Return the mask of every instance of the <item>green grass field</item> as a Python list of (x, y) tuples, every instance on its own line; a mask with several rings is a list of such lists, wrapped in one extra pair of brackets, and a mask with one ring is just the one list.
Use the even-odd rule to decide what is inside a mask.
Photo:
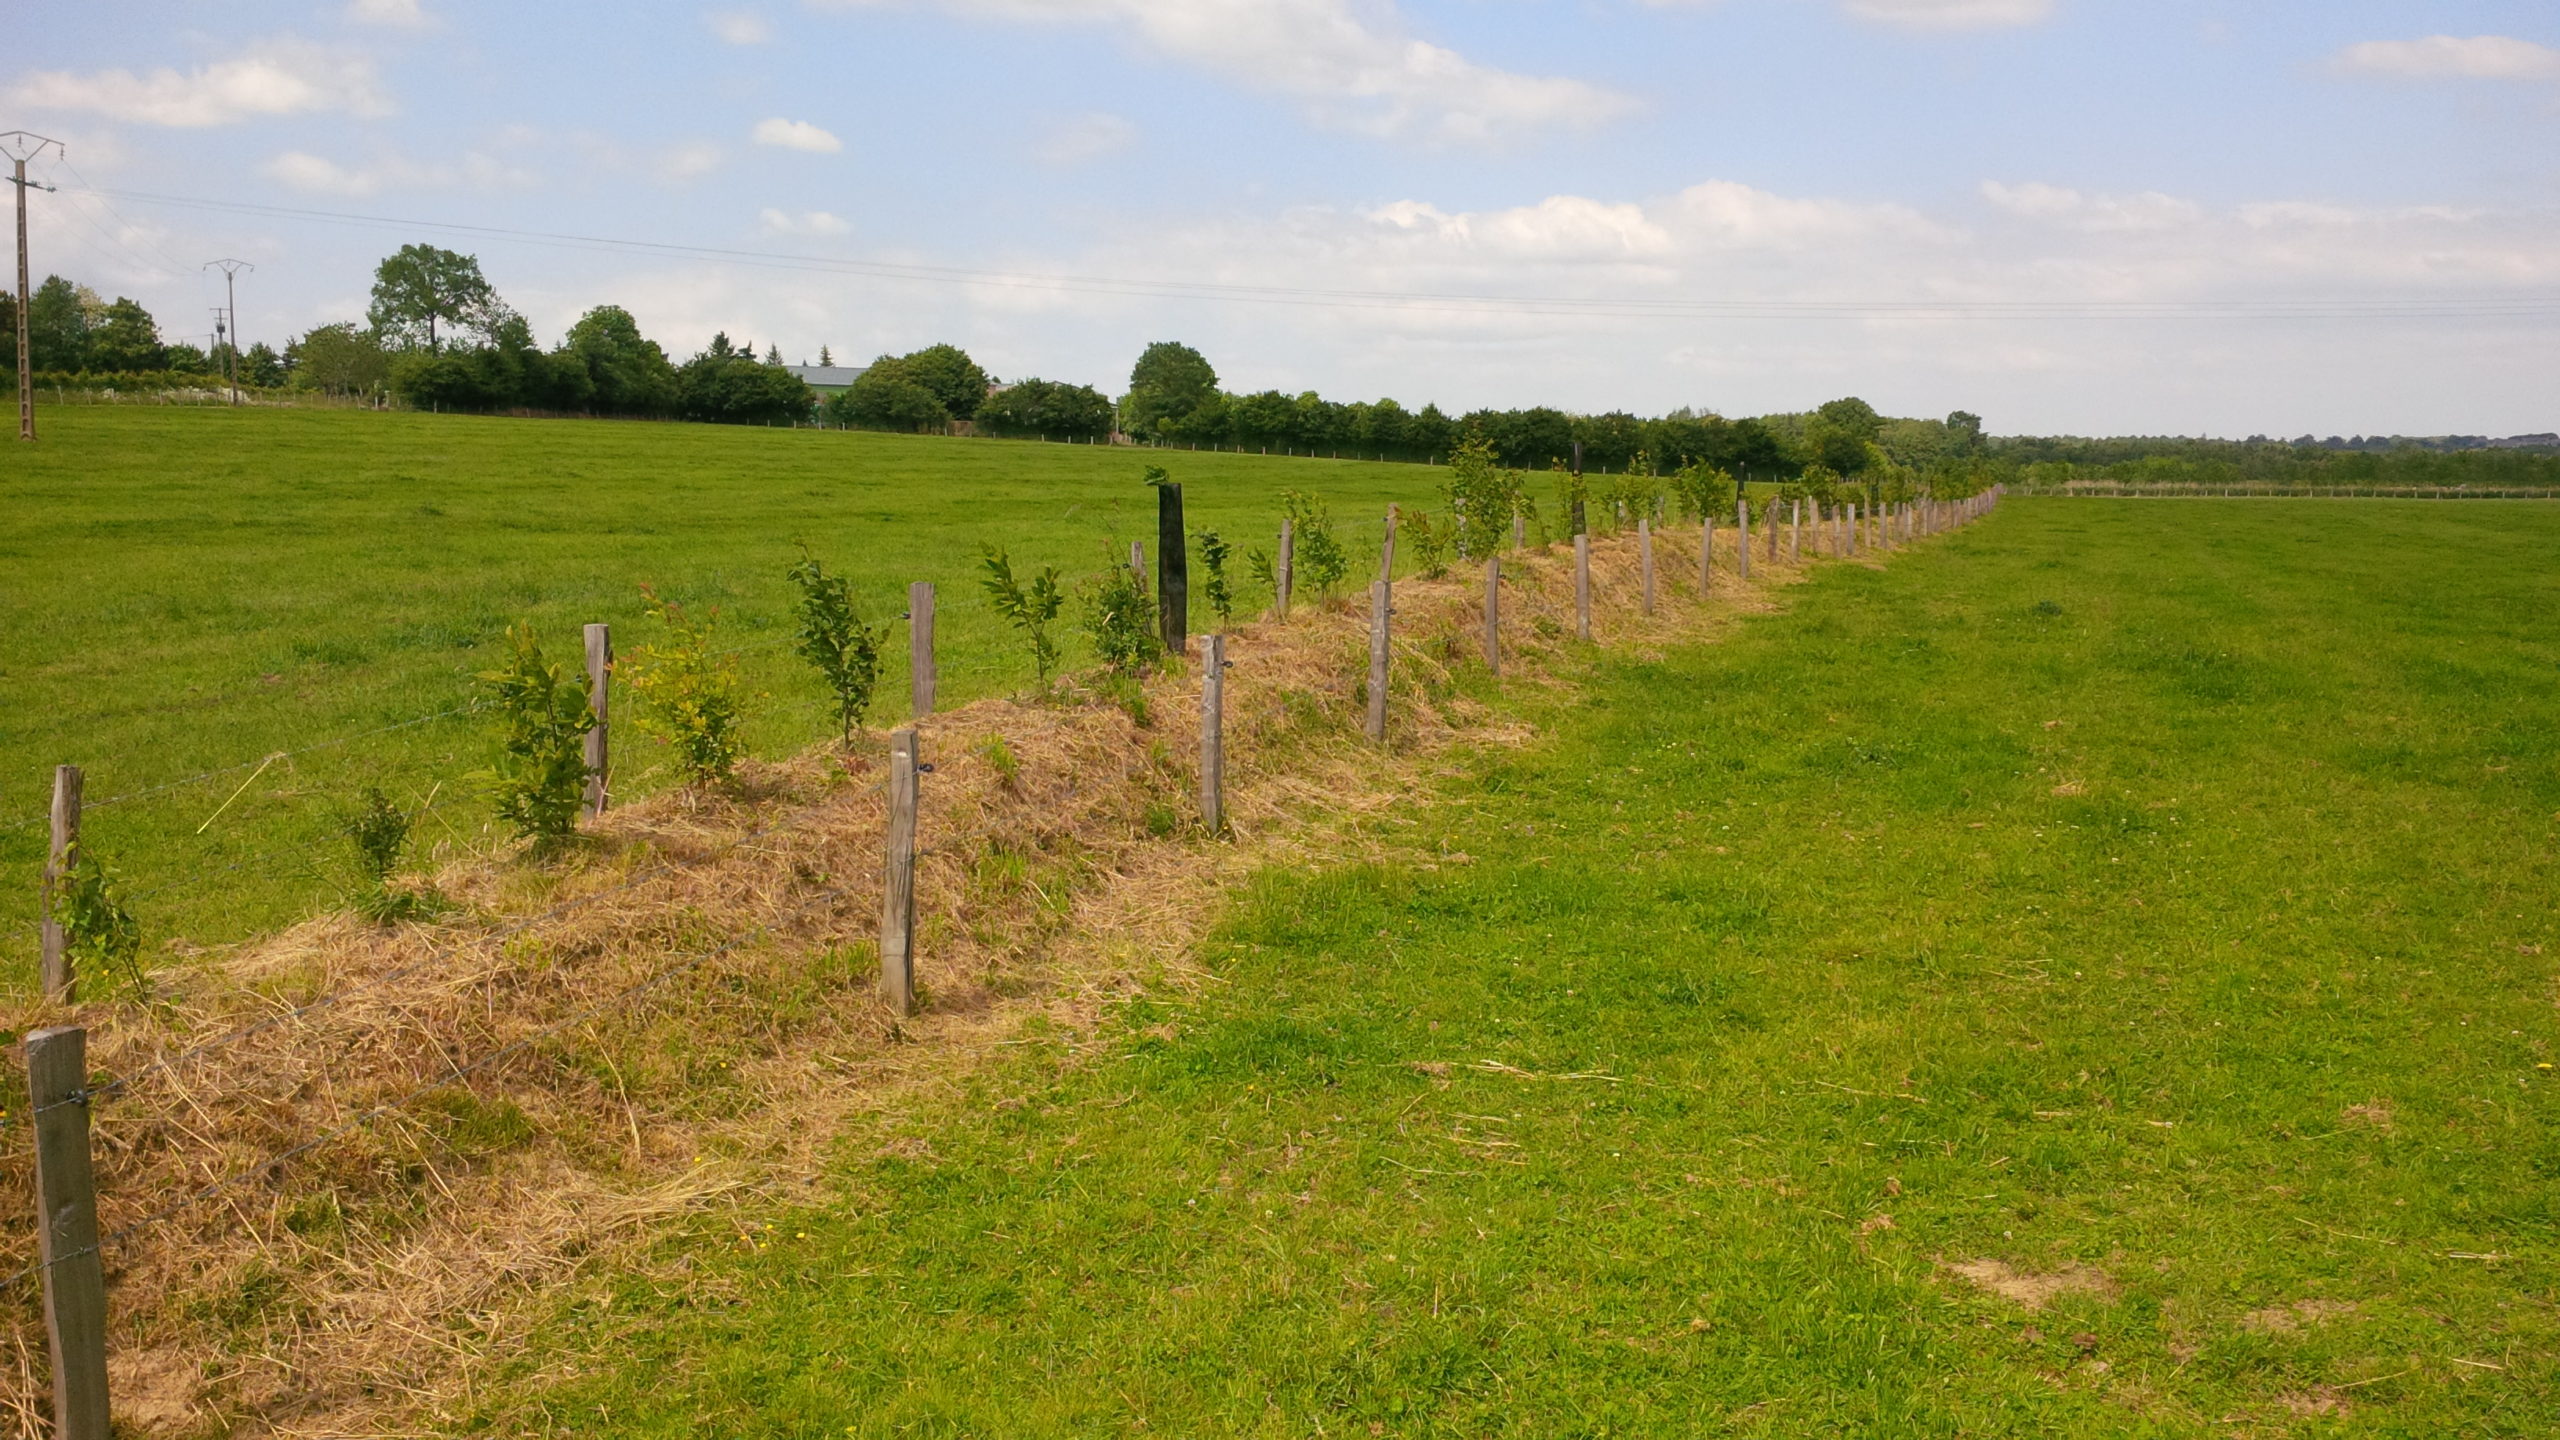
[[(507, 625), (527, 619), (574, 665), (580, 623), (609, 620), (623, 651), (651, 638), (638, 587), (717, 607), (762, 700), (750, 739), (764, 755), (804, 748), (829, 731), (817, 680), (788, 649), (791, 596), (782, 574), (804, 540), (832, 568), (856, 577), (874, 619), (899, 615), (911, 579), (937, 582), (942, 696), (946, 704), (1029, 684), (1029, 660), (977, 589), (977, 545), (1006, 545), (1020, 568), (1053, 563), (1078, 576), (1140, 539), (1154, 552), (1154, 498), (1139, 476), (1155, 460), (1185, 483), (1190, 522), (1271, 549), (1286, 487), (1325, 496), (1356, 555), (1373, 546), (1387, 502), (1428, 502), (1440, 475), (1424, 467), (831, 432), (321, 411), (76, 407), (44, 411), (40, 444), (0, 450), (0, 502), (13, 518), (0, 543), (12, 581), (0, 591), (0, 849), (1, 985), (32, 985), (35, 894), (53, 766), (82, 763), (92, 804), (218, 769), (224, 773), (93, 811), (87, 839), (126, 876), (150, 940), (229, 940), (300, 916), (344, 889), (334, 825), (363, 784), (380, 782), (405, 802), (436, 801), (424, 833), (447, 844), (482, 838), (486, 807), (465, 778), (488, 764), (489, 730), (478, 716), (363, 734), (468, 703), (474, 674), (497, 663)], [(656, 748), (623, 733), (617, 790), (642, 794), (665, 783)], [(895, 625), (875, 721), (906, 714), (906, 632)], [(361, 739), (291, 756), (250, 779), (262, 758), (357, 734)]]
[[(1129, 1003), (1093, 1038), (1034, 1033), (884, 1137), (849, 1136), (819, 1206), (764, 1212), (752, 1245), (720, 1219), (668, 1240), (648, 1266), (591, 1280), (481, 1404), (488, 1433), (768, 1436), (2548, 1436), (2560, 1409), (2554, 810), (2560, 810), (2560, 509), (2523, 504), (2022, 502), (1882, 569), (1835, 567), (1721, 644), (1592, 661), (1586, 691), (1544, 701), (1537, 746), (1473, 756), (1393, 859), (1262, 878), (1206, 956), (1219, 983)], [(2059, 1288), (2039, 1311), (1954, 1273), (1985, 1261)]]

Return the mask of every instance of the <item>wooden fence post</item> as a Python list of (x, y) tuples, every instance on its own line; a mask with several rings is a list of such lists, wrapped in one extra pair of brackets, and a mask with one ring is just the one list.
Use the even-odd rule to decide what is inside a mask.
[(1381, 580), (1392, 581), (1393, 575), (1398, 509), (1396, 505), (1390, 503), (1386, 515), (1379, 576)]
[(1847, 519), (1847, 551), (1853, 557), (1861, 551), (1864, 534), (1864, 513), (1859, 504), (1853, 502), (1848, 506)]
[(1157, 486), (1159, 515), (1157, 579), (1160, 638), (1170, 654), (1180, 656), (1186, 652), (1189, 636), (1187, 625), (1188, 571), (1188, 549), (1181, 484), (1169, 481)]
[(1279, 551), (1275, 572), (1275, 600), (1278, 619), (1286, 620), (1290, 608), (1294, 566), (1294, 520), (1284, 518), (1279, 539)]
[(932, 713), (935, 705), (936, 669), (934, 626), (935, 586), (931, 581), (912, 582), (909, 591), (909, 613), (911, 628), (911, 710), (914, 718), (920, 719)]
[(884, 864), (884, 893), (880, 940), (882, 998), (901, 1016), (912, 1015), (915, 1009), (914, 962), (915, 904), (914, 886), (919, 782), (917, 731), (911, 726), (891, 734), (888, 774), (888, 815)]
[(1773, 496), (1764, 514), (1764, 521), (1768, 531), (1766, 542), (1766, 560), (1773, 565), (1778, 562), (1780, 533), (1783, 528), (1784, 508), (1780, 500)]
[(34, 1135), (38, 1241), (53, 1379), (57, 1440), (109, 1440), (109, 1398), (105, 1351), (106, 1311), (92, 1175), (84, 1030), (74, 1026), (35, 1030), (24, 1040)]
[(1224, 655), (1224, 635), (1212, 634), (1202, 637), (1203, 680), (1201, 726), (1200, 804), (1204, 826), (1212, 837), (1223, 834), (1223, 673), (1227, 665)]
[(1736, 510), (1737, 518), (1737, 572), (1740, 579), (1747, 582), (1750, 576), (1751, 554), (1750, 509), (1747, 496), (1738, 493)]
[(1498, 556), (1488, 556), (1485, 563), (1483, 634), (1484, 653), (1490, 671), (1498, 677), (1500, 671), (1499, 608), (1500, 561)]
[(1577, 618), (1577, 632), (1580, 639), (1587, 641), (1591, 639), (1591, 596), (1589, 535), (1579, 532), (1575, 537), (1575, 587)]
[(1654, 614), (1656, 597), (1656, 580), (1653, 539), (1649, 517), (1639, 516), (1637, 521), (1641, 578), (1641, 612), (1648, 617)]
[(1512, 545), (1514, 550), (1525, 549), (1526, 537), (1526, 518), (1523, 512), (1515, 511), (1512, 520)]
[(584, 736), (584, 760), (587, 778), (582, 811), (587, 819), (603, 814), (609, 798), (609, 676), (612, 659), (609, 624), (591, 623), (584, 625), (583, 636), (592, 723)]
[(1799, 500), (1792, 503), (1790, 508), (1787, 545), (1788, 562), (1792, 565), (1800, 563), (1804, 502)]
[(1712, 514), (1707, 514), (1702, 521), (1702, 545), (1699, 571), (1701, 599), (1705, 599), (1709, 594), (1712, 576), (1712, 554), (1714, 542), (1714, 526)]
[(41, 983), (47, 1000), (66, 1005), (77, 1002), (77, 979), (68, 949), (68, 936), (57, 912), (77, 857), (82, 808), (83, 770), (77, 765), (59, 765), (56, 770), (50, 813), (50, 845), (42, 879), (41, 906)]
[(1381, 579), (1372, 585), (1372, 621), (1370, 639), (1370, 670), (1368, 687), (1366, 731), (1370, 740), (1383, 744), (1386, 737), (1388, 680), (1389, 676), (1389, 628), (1391, 609), (1391, 586)]

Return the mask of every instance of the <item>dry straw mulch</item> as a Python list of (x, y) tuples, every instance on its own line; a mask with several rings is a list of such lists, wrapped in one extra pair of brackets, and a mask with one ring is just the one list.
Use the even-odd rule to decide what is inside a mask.
[[(92, 1113), (111, 1312), (111, 1370), (120, 1429), (145, 1434), (413, 1434), (456, 1415), (485, 1361), (519, 1351), (557, 1285), (700, 1208), (812, 1193), (828, 1148), (925, 1090), (948, 1087), (1034, 1016), (1081, 1031), (1119, 996), (1191, 979), (1185, 954), (1229, 887), (1259, 865), (1323, 863), (1374, 846), (1422, 797), (1430, 758), (1461, 740), (1502, 745), (1522, 738), (1450, 682), (1480, 659), (1481, 575), (1399, 583), (1392, 743), (1384, 752), (1360, 739), (1367, 608), (1343, 600), (1242, 629), (1229, 640), (1227, 839), (1196, 826), (1197, 672), (1175, 667), (1145, 686), (1149, 723), (1072, 688), (1049, 701), (984, 700), (926, 721), (919, 895), (921, 1015), (900, 1020), (875, 1001), (884, 763), (879, 738), (747, 768), (734, 795), (669, 794), (608, 813), (571, 855), (540, 864), (512, 854), (468, 857), (433, 878), (465, 907), (447, 920), (384, 929), (326, 914), (222, 958), (158, 975), (152, 1003), (22, 1011), (15, 1024), (88, 1026), (93, 1076), (125, 1080)], [(1713, 604), (1697, 603), (1693, 530), (1659, 543), (1661, 614), (1640, 619), (1634, 538), (1594, 543), (1600, 642), (1659, 646), (1753, 608), (1801, 570), (1762, 564), (1745, 587), (1721, 554)], [(1505, 686), (1570, 683), (1571, 555), (1561, 547), (1505, 560)], [(51, 1407), (36, 1284), (9, 1290), (0, 1401), (36, 1434)], [(13, 1270), (34, 1255), (27, 1206), (0, 1209), (0, 1252)], [(12, 1129), (0, 1193), (32, 1193), (23, 1129)]]

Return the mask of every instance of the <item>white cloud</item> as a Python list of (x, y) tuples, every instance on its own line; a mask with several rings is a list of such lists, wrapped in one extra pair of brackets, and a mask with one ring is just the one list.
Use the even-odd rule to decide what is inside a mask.
[(674, 145), (658, 156), (655, 168), (661, 179), (676, 183), (688, 182), (709, 173), (720, 165), (725, 157), (722, 147), (707, 141), (695, 140)]
[(2036, 24), (2051, 16), (2055, 0), (1846, 0), (1846, 8), (1853, 16), (1914, 29), (1954, 30), (2004, 28)]
[(835, 135), (812, 123), (774, 117), (759, 121), (752, 131), (752, 139), (759, 145), (797, 150), (811, 153), (832, 154), (842, 150), (842, 143)]
[(2122, 232), (2175, 229), (2200, 219), (2204, 212), (2195, 203), (2153, 191), (2129, 195), (2085, 195), (2078, 191), (2035, 182), (2010, 185), (1988, 179), (1981, 184), (1981, 194), (1995, 206), (2010, 214), (2093, 232)]
[(81, 75), (65, 71), (35, 72), (24, 79), (10, 92), (14, 103), (43, 111), (95, 111), (128, 122), (186, 128), (217, 126), (252, 119), (319, 111), (380, 115), (390, 110), (369, 59), (282, 36), (254, 47), (238, 58), (214, 62), (185, 73), (165, 67), (142, 74), (120, 68)]
[(1128, 148), (1138, 137), (1138, 128), (1130, 121), (1118, 115), (1095, 112), (1053, 124), (1034, 148), (1035, 157), (1050, 165), (1069, 166), (1085, 163)]
[(349, 166), (303, 151), (290, 151), (275, 156), (260, 168), (263, 174), (291, 188), (308, 193), (354, 197), (375, 195), (384, 191), (465, 187), (484, 190), (523, 190), (540, 182), (534, 173), (477, 150), (453, 162), (420, 162), (389, 154), (364, 165)]
[(2475, 79), (2560, 80), (2560, 50), (2518, 38), (2498, 36), (2457, 37), (2440, 35), (2407, 41), (2374, 41), (2350, 46), (2335, 57), (2336, 68), (2350, 74), (2406, 79)]
[(777, 208), (767, 207), (760, 212), (760, 226), (765, 233), (775, 235), (824, 237), (846, 235), (853, 229), (850, 223), (826, 211), (807, 211), (795, 216)]
[(767, 43), (772, 37), (772, 27), (764, 16), (753, 11), (735, 10), (712, 10), (704, 13), (705, 23), (720, 40), (732, 46), (752, 46)]
[[(1480, 64), (1408, 33), (1389, 0), (916, 0), (977, 17), (1012, 21), (1097, 24), (1125, 30), (1151, 50), (1256, 88), (1299, 98), (1319, 121), (1369, 133), (1463, 143), (1491, 143), (1521, 132), (1601, 124), (1633, 108), (1628, 97), (1576, 79), (1519, 74)], [(840, 8), (899, 3), (895, 0), (814, 0)]]
[(346, 19), (353, 23), (413, 31), (431, 28), (433, 21), (423, 10), (418, 0), (350, 0), (343, 11)]

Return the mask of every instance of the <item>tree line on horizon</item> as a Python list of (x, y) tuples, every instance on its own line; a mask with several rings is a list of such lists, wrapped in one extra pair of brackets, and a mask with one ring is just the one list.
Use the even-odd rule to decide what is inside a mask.
[[(2045, 486), (2076, 478), (2182, 483), (2551, 485), (2560, 483), (2560, 447), (2451, 445), (2429, 441), (2204, 440), (2175, 437), (1988, 437), (1980, 417), (1960, 410), (1942, 420), (1888, 418), (1853, 396), (1805, 412), (1734, 418), (1683, 408), (1651, 418), (1619, 410), (1587, 415), (1544, 406), (1447, 414), (1435, 404), (1327, 400), (1315, 392), (1228, 392), (1202, 352), (1173, 340), (1146, 346), (1117, 401), (1092, 386), (1029, 377), (1004, 384), (950, 343), (874, 359), (847, 387), (822, 398), (786, 366), (779, 351), (715, 333), (701, 351), (678, 363), (619, 305), (592, 307), (547, 351), (469, 255), (412, 243), (378, 264), (364, 322), (318, 325), (276, 351), (262, 341), (235, 353), (228, 337), (169, 342), (141, 304), (49, 275), (28, 303), (31, 369), (56, 381), (137, 388), (216, 384), (235, 367), (241, 385), (398, 402), (420, 409), (477, 413), (521, 412), (946, 433), (958, 422), (987, 435), (1093, 441), (1124, 435), (1143, 445), (1426, 462), (1446, 459), (1463, 440), (1482, 440), (1506, 467), (1669, 471), (1702, 464), (1750, 481), (1845, 483), (1864, 489), (1961, 470), (1974, 485), (1994, 476)], [(15, 297), (0, 293), (0, 334), (15, 326)]]

